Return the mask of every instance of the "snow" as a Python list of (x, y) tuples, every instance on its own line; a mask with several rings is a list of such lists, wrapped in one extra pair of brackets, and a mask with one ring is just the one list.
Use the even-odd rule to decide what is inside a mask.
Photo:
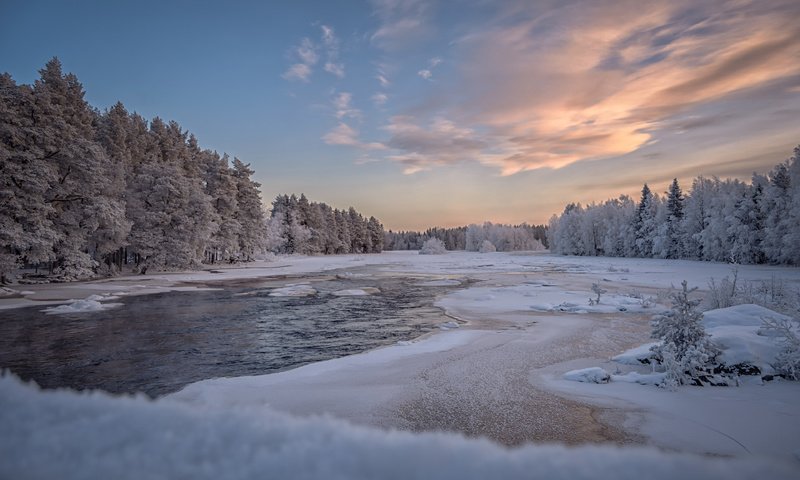
[(625, 365), (641, 365), (647, 363), (644, 361), (649, 361), (653, 356), (651, 348), (659, 344), (659, 342), (651, 342), (628, 350), (611, 358), (613, 361)]
[(589, 368), (574, 370), (564, 373), (563, 378), (571, 381), (591, 383), (608, 383), (611, 377), (609, 373), (603, 369), (598, 367), (591, 367)]
[(84, 299), (73, 300), (69, 303), (48, 308), (41, 311), (49, 314), (68, 314), (89, 312), (102, 311), (111, 309), (123, 305), (122, 303), (100, 303), (103, 302), (120, 298), (107, 293), (102, 295), (91, 295)]
[(378, 288), (370, 287), (363, 287), (363, 288), (339, 290), (331, 293), (336, 296), (366, 296), (380, 293), (380, 290)]
[(620, 375), (611, 375), (610, 381), (617, 382), (634, 383), (644, 385), (658, 385), (662, 384), (665, 378), (666, 374), (662, 373), (654, 373), (644, 374), (633, 371), (635, 372), (630, 372)]
[(267, 296), (276, 297), (294, 297), (311, 296), (317, 294), (317, 290), (305, 283), (298, 284), (289, 284), (285, 286), (274, 289)]
[(448, 330), (458, 328), (461, 326), (456, 322), (454, 321), (447, 321), (449, 322), (444, 322), (439, 324), (438, 327), (442, 330)]
[(414, 285), (419, 286), (440, 287), (449, 286), (456, 286), (461, 285), (462, 281), (451, 279), (437, 279), (439, 280), (434, 280), (419, 282)]
[[(439, 330), (413, 340), (364, 353), (263, 376), (212, 379), (194, 384), (153, 404), (189, 413), (203, 425), (207, 412), (240, 412), (255, 422), (273, 410), (302, 416), (327, 415), (361, 425), (420, 430), (445, 428), (488, 436), (496, 424), (500, 433), (518, 426), (530, 427), (534, 434), (524, 438), (542, 438), (535, 429), (556, 425), (567, 431), (566, 422), (590, 408), (601, 408), (580, 421), (606, 423), (645, 443), (683, 452), (740, 455), (749, 452), (793, 460), (800, 444), (799, 382), (743, 382), (742, 387), (716, 388), (681, 387), (676, 393), (635, 383), (656, 384), (659, 378), (647, 365), (636, 365), (637, 351), (627, 351), (630, 362), (608, 363), (610, 357), (649, 340), (649, 317), (667, 308), (662, 303), (643, 300), (665, 298), (661, 293), (685, 279), (703, 289), (710, 279), (730, 275), (730, 265), (677, 260), (570, 257), (542, 253), (486, 254), (458, 252), (427, 256), (411, 252), (389, 252), (379, 255), (304, 256), (278, 257), (275, 261), (203, 272), (163, 273), (72, 284), (30, 286), (25, 298), (1, 298), (0, 308), (12, 308), (110, 293), (117, 296), (207, 288), (207, 282), (349, 272), (347, 277), (393, 275), (434, 282), (468, 278), (470, 286), (445, 294), (435, 302), (452, 316), (469, 321), (453, 329)], [(800, 287), (800, 269), (759, 265), (739, 266), (741, 281), (762, 281), (777, 277), (791, 293)], [(601, 385), (563, 380), (566, 371), (598, 366), (611, 374), (609, 384)], [(759, 334), (754, 309), (742, 327), (750, 328), (750, 337), (765, 341), (776, 340)], [(594, 282), (607, 290), (596, 307), (588, 304)], [(417, 424), (397, 413), (412, 405), (422, 418)], [(270, 291), (311, 289), (311, 284), (290, 284)], [(574, 442), (605, 441), (577, 432)], [(479, 418), (487, 423), (476, 433), (469, 422)], [(144, 419), (137, 420), (144, 425), (158, 425), (158, 418)], [(563, 312), (555, 307), (572, 304), (572, 311)], [(238, 435), (231, 432), (227, 441), (235, 443)], [(41, 439), (53, 432), (41, 427)], [(704, 320), (711, 322), (715, 314), (709, 311)], [(551, 393), (568, 398), (566, 405)], [(131, 439), (130, 449), (143, 448)], [(755, 457), (747, 457), (742, 464), (751, 464)], [(544, 401), (535, 395), (546, 390)], [(615, 415), (605, 420), (605, 411)]]
[(64, 479), (103, 478), (128, 479), (148, 478), (239, 479), (272, 478), (328, 479), (333, 478), (440, 478), (444, 479), (521, 478), (580, 479), (613, 478), (623, 480), (691, 478), (730, 480), (750, 478), (796, 479), (797, 464), (756, 456), (745, 458), (717, 458), (665, 452), (650, 448), (623, 448), (612, 446), (589, 446), (574, 448), (555, 445), (530, 445), (510, 450), (480, 439), (468, 439), (454, 434), (384, 431), (359, 427), (325, 417), (297, 418), (267, 409), (232, 408), (216, 409), (137, 398), (59, 391), (40, 392), (8, 375), (0, 380), (0, 449), (3, 453), (0, 477), (17, 479), (52, 478)]
[(771, 364), (775, 363), (775, 358), (783, 347), (774, 337), (762, 335), (761, 328), (764, 319), (788, 320), (789, 317), (757, 305), (746, 304), (720, 309), (712, 310), (704, 313), (703, 323), (713, 342), (722, 349), (722, 355), (717, 359), (722, 363), (729, 366), (741, 364), (746, 364), (759, 367), (763, 373), (769, 373), (773, 371)]

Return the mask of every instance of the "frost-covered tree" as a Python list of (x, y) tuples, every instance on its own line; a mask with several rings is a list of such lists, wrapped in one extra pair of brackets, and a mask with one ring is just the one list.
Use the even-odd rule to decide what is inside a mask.
[(374, 217), (366, 218), (351, 207), (346, 211), (334, 209), (323, 203), (311, 202), (302, 193), (299, 198), (295, 195), (280, 195), (273, 201), (270, 219), (267, 223), (266, 230), (268, 249), (276, 253), (329, 254), (354, 253), (380, 253), (384, 245), (384, 233), (382, 224)]
[(684, 197), (675, 179), (670, 187), (665, 200), (652, 193), (647, 185), (643, 188), (641, 201), (631, 210), (631, 200), (624, 197), (599, 204), (592, 203), (585, 207), (569, 203), (561, 215), (552, 217), (548, 234), (551, 250), (558, 253), (582, 255), (633, 256), (665, 258), (687, 258), (700, 260), (745, 263), (768, 263), (800, 264), (800, 146), (791, 158), (775, 167), (768, 178), (754, 173), (750, 184), (735, 180), (699, 177), (693, 181), (691, 190)]
[(633, 225), (637, 255), (641, 257), (650, 257), (653, 253), (653, 242), (657, 226), (656, 219), (656, 201), (648, 185), (646, 183), (643, 187), (640, 201), (637, 207)]
[(496, 248), (493, 243), (488, 240), (484, 240), (480, 248), (479, 252), (482, 253), (489, 253), (496, 252)]
[(47, 156), (53, 152), (46, 152), (35, 142), (34, 104), (33, 91), (27, 86), (17, 86), (9, 74), (1, 74), (0, 79), (0, 281), (4, 283), (10, 280), (17, 268), (26, 263), (37, 264), (55, 260), (54, 245), (62, 237), (54, 224), (55, 210), (54, 204), (47, 201), (50, 187), (58, 181), (56, 167)]
[(426, 240), (419, 251), (419, 254), (428, 255), (438, 254), (442, 254), (446, 253), (446, 249), (443, 242), (437, 238), (431, 238)]
[(677, 179), (673, 179), (668, 192), (666, 206), (666, 227), (665, 248), (666, 258), (684, 258), (683, 241), (685, 236), (682, 228), (683, 224), (683, 193), (678, 183)]
[(259, 190), (260, 184), (251, 179), (254, 172), (249, 165), (241, 162), (238, 158), (234, 158), (232, 174), (235, 180), (236, 192), (236, 201), (237, 207), (234, 213), (233, 218), (240, 227), (238, 238), (239, 251), (244, 261), (251, 261), (257, 253), (264, 249), (264, 213)]
[(687, 282), (683, 281), (681, 290), (672, 295), (672, 310), (666, 314), (658, 316), (653, 320), (651, 336), (661, 342), (652, 348), (657, 358), (661, 360), (667, 370), (668, 379), (682, 385), (691, 383), (701, 385), (705, 382), (710, 373), (710, 369), (719, 351), (711, 342), (702, 324), (702, 314), (698, 309), (700, 299), (692, 299), (688, 297), (696, 288), (689, 289)]

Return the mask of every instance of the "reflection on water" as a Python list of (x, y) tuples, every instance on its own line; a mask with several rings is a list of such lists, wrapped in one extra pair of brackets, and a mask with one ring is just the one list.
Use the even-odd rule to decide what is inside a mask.
[[(46, 388), (62, 387), (100, 389), (116, 393), (144, 392), (153, 397), (176, 391), (189, 383), (215, 377), (255, 375), (282, 370), (311, 362), (338, 357), (413, 338), (433, 328), (435, 324), (444, 320), (440, 311), (430, 306), (435, 295), (449, 289), (415, 286), (412, 279), (381, 278), (352, 280), (330, 279), (312, 284), (320, 293), (310, 297), (268, 297), (269, 289), (256, 285), (216, 291), (176, 292), (123, 298), (124, 306), (109, 311), (64, 315), (46, 315), (37, 307), (0, 312), (0, 368), (7, 368), (24, 379), (32, 379)], [(330, 292), (360, 287), (378, 287), (382, 293), (373, 296), (337, 297)]]

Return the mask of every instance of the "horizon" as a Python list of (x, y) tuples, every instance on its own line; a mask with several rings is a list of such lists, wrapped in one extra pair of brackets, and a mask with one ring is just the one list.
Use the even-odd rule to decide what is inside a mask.
[(791, 155), (800, 138), (796, 120), (800, 115), (800, 29), (795, 25), (800, 6), (797, 2), (653, 2), (645, 12), (621, 2), (463, 2), (456, 10), (440, 3), (411, 0), (382, 0), (332, 5), (322, 1), (277, 6), (246, 2), (226, 9), (207, 2), (108, 4), (101, 2), (4, 2), (0, 19), (0, 68), (20, 83), (32, 83), (47, 60), (55, 56), (83, 83), (88, 103), (104, 111), (118, 101), (144, 116), (174, 120), (198, 137), (201, 147), (228, 153), (252, 165), (266, 206), (277, 194), (294, 193), (340, 208), (352, 206), (394, 231), (463, 226), (474, 223), (545, 224), (569, 202), (587, 204), (626, 194), (636, 198), (644, 182), (660, 195), (676, 177), (686, 191), (696, 175), (748, 180), (753, 172), (764, 174)]

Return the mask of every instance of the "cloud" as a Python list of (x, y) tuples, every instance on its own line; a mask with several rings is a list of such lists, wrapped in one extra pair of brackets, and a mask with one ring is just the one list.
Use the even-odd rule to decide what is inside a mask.
[(375, 77), (378, 81), (381, 86), (385, 88), (391, 85), (391, 83), (388, 79), (384, 74), (379, 72)]
[(314, 65), (318, 62), (319, 58), (316, 47), (309, 38), (303, 38), (299, 46), (295, 47), (295, 52), (298, 58), (305, 64), (310, 66)]
[(339, 40), (334, 31), (333, 27), (325, 25), (321, 25), (321, 38), (322, 44), (325, 48), (326, 60), (324, 67), (325, 71), (339, 78), (344, 78), (345, 74), (344, 63), (338, 62), (339, 52)]
[(380, 19), (380, 25), (370, 38), (371, 42), (380, 48), (389, 51), (397, 51), (418, 43), (429, 36), (432, 29), (430, 22), (430, 2), (422, 0), (372, 0), (374, 15)]
[(444, 118), (436, 118), (423, 127), (411, 116), (394, 116), (383, 129), (390, 134), (390, 139), (384, 143), (386, 147), (393, 149), (396, 153), (386, 156), (388, 160), (398, 162), (404, 166), (404, 173), (409, 174), (439, 166), (453, 165), (468, 161), (486, 161), (490, 157), (483, 153), (488, 147), (487, 142), (477, 133), (471, 129), (460, 127), (451, 121)]
[(334, 75), (340, 78), (344, 78), (345, 75), (344, 66), (342, 63), (335, 63), (327, 62), (324, 67), (325, 71)]
[(375, 93), (371, 98), (373, 102), (376, 106), (381, 106), (385, 104), (388, 100), (389, 96), (384, 93)]
[(332, 103), (335, 110), (335, 115), (337, 119), (342, 119), (348, 117), (357, 118), (361, 118), (361, 111), (352, 106), (352, 94), (347, 92), (340, 92), (334, 96)]
[(385, 146), (379, 143), (363, 143), (358, 138), (359, 132), (342, 121), (334, 129), (324, 135), (322, 139), (326, 144), (333, 145), (354, 147), (367, 150), (381, 150), (386, 148)]
[(307, 82), (312, 72), (311, 67), (305, 64), (300, 63), (291, 65), (287, 71), (281, 76), (287, 80), (299, 80)]
[(434, 57), (429, 60), (428, 63), (429, 68), (418, 70), (417, 75), (426, 80), (431, 80), (433, 76), (433, 71), (438, 65), (442, 63), (442, 59), (438, 57)]
[(298, 61), (291, 65), (282, 75), (283, 78), (290, 81), (297, 80), (308, 82), (313, 70), (312, 68), (319, 60), (319, 56), (317, 52), (317, 48), (311, 40), (306, 37), (301, 40), (300, 44), (292, 48), (290, 52), (290, 57)]
[(297, 80), (308, 82), (313, 71), (313, 67), (320, 61), (322, 49), (326, 59), (323, 70), (339, 78), (344, 78), (345, 74), (344, 64), (338, 61), (339, 51), (339, 41), (332, 27), (325, 25), (321, 25), (320, 44), (315, 44), (309, 37), (304, 37), (297, 46), (293, 47), (290, 51), (289, 57), (295, 61), (282, 76), (286, 80)]
[(646, 9), (631, 8), (633, 4), (597, 1), (563, 5), (542, 10), (531, 9), (527, 18), (513, 17), (463, 38), (457, 43), (465, 60), (460, 66), (464, 82), (451, 90), (458, 93), (449, 116), (457, 123), (484, 130), (496, 152), (505, 154), (490, 161), (505, 175), (541, 168), (560, 168), (573, 163), (627, 155), (659, 139), (675, 115), (687, 115), (704, 106), (726, 101), (733, 96), (763, 94), (761, 87), (800, 74), (800, 27), (790, 20), (800, 14), (800, 5), (795, 2), (743, 2), (735, 3), (653, 2)]

